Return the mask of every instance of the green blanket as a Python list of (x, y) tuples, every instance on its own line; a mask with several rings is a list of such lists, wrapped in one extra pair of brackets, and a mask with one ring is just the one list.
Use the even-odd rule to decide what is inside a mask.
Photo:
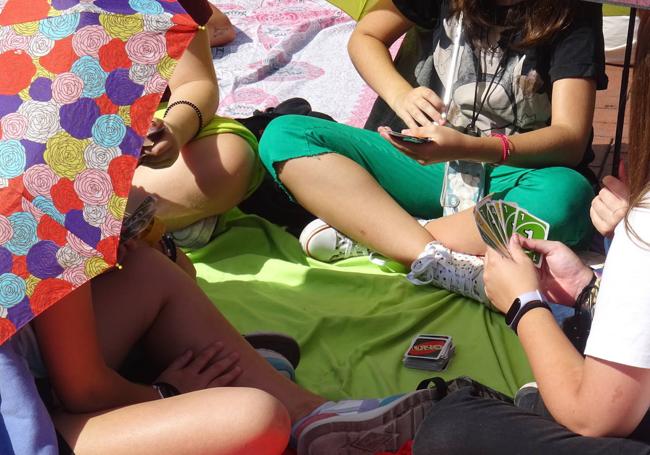
[[(296, 239), (278, 227), (260, 218), (233, 212), (225, 221), (225, 231), (207, 246), (189, 255), (197, 267), (199, 284), (231, 322), (243, 333), (257, 331), (280, 331), (294, 336), (302, 347), (302, 361), (296, 373), (300, 384), (331, 399), (373, 397), (413, 390), (422, 379), (436, 375), (449, 379), (466, 374), (509, 395), (533, 378), (517, 337), (504, 324), (503, 317), (470, 300), (430, 287), (418, 288), (409, 283), (402, 274), (382, 271), (365, 257), (345, 260), (334, 265), (321, 263), (305, 257)], [(422, 334), (451, 334), (456, 345), (456, 352), (447, 370), (439, 373), (408, 369), (402, 365), (401, 358), (413, 337)]]

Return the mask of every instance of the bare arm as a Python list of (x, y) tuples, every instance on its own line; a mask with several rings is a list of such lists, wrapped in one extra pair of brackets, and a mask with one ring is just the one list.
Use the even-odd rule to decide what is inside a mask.
[(398, 72), (395, 68), (388, 48), (402, 35), (414, 25), (400, 13), (390, 0), (380, 0), (359, 22), (352, 34), (347, 47), (352, 61), (362, 78), (392, 107), (397, 97), (413, 88)]
[(35, 319), (34, 324), (40, 348), (54, 388), (57, 395), (67, 410), (74, 413), (92, 412), (135, 403), (153, 400), (159, 398), (157, 392), (150, 387), (129, 382), (105, 364), (98, 342), (91, 299), (90, 284), (88, 283), (76, 290)]
[[(596, 92), (595, 81), (588, 79), (572, 79), (560, 79), (553, 84), (552, 125), (535, 131), (509, 136), (512, 145), (510, 157), (505, 164), (524, 167), (566, 166), (576, 166), (580, 161), (586, 148), (591, 132)], [(390, 141), (399, 149), (423, 164), (448, 161), (457, 159), (493, 163), (500, 162), (502, 155), (502, 143), (498, 138), (488, 137), (474, 137), (462, 134), (449, 128), (432, 125), (404, 130), (406, 134), (432, 138), (434, 142), (421, 145), (409, 146), (407, 152), (403, 144), (396, 143), (384, 134), (381, 135)]]
[[(518, 334), (531, 366), (545, 404), (555, 419), (574, 432), (588, 436), (627, 436), (637, 427), (650, 406), (650, 369), (637, 368), (589, 357), (585, 359), (579, 354), (560, 329), (551, 312), (541, 307), (525, 313), (518, 326)], [(540, 287), (536, 269), (520, 245), (530, 247), (532, 242), (549, 246), (558, 242), (520, 240), (514, 236), (509, 245), (513, 259), (506, 258), (489, 248), (484, 276), (487, 292), (493, 304), (502, 312), (507, 312), (516, 296)]]
[(638, 425), (648, 410), (650, 403), (650, 370), (627, 366), (590, 357), (583, 359), (562, 333), (550, 312), (540, 309), (531, 311), (523, 317), (519, 326), (519, 334), (545, 403), (550, 412), (556, 420), (574, 432), (587, 436), (615, 436), (624, 437), (630, 434)]
[[(169, 105), (179, 100), (187, 100), (196, 105), (202, 112), (204, 125), (212, 119), (217, 108), (219, 100), (217, 80), (212, 61), (207, 33), (205, 30), (200, 30), (197, 34), (180, 60), (169, 83), (171, 94)], [(171, 129), (177, 138), (179, 145), (183, 146), (192, 139), (197, 131), (198, 126), (197, 115), (191, 107), (186, 105), (179, 105), (171, 109), (165, 118), (165, 122)]]
[(391, 0), (380, 0), (369, 13), (365, 15), (357, 25), (349, 41), (348, 50), (353, 63), (361, 76), (409, 127), (415, 127), (419, 125), (430, 125), (433, 120), (440, 120), (440, 113), (444, 106), (437, 94), (427, 87), (412, 87), (408, 81), (401, 76), (395, 67), (388, 49), (398, 38), (411, 28), (414, 24), (402, 15), (393, 4)]

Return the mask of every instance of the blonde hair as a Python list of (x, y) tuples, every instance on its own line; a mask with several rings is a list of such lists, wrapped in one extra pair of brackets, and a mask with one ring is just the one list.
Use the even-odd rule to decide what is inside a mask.
[(630, 128), (629, 159), (628, 169), (630, 194), (630, 205), (625, 218), (625, 225), (629, 235), (639, 243), (650, 248), (650, 243), (641, 239), (640, 235), (630, 226), (629, 216), (633, 208), (650, 208), (650, 200), (646, 197), (650, 191), (650, 128), (646, 127), (650, 119), (650, 12), (645, 11), (640, 13), (641, 19), (637, 39), (636, 61), (631, 93), (630, 112), (630, 124), (637, 127)]

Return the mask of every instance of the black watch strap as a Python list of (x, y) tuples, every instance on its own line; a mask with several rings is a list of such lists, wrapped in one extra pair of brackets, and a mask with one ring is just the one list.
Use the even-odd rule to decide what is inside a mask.
[(174, 386), (168, 383), (164, 382), (157, 382), (151, 385), (157, 391), (161, 398), (167, 398), (179, 395), (181, 394), (179, 390)]
[(508, 322), (509, 327), (518, 335), (518, 325), (520, 321), (525, 314), (531, 310), (538, 308), (544, 308), (551, 312), (550, 306), (546, 302), (539, 300), (533, 300), (523, 305), (516, 313), (510, 322)]

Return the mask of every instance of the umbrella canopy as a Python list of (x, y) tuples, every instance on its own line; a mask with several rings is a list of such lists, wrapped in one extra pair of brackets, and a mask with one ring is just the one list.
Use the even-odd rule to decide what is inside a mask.
[(198, 27), (176, 1), (159, 0), (9, 0), (0, 4), (0, 161), (0, 344), (33, 318), (72, 290), (115, 264), (121, 224), (133, 174), (144, 138), (156, 108), (178, 60), (191, 41)]

